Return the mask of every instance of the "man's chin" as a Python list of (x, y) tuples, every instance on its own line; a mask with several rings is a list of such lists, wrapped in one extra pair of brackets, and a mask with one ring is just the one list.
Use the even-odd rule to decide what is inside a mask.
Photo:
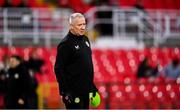
[(78, 34), (81, 36), (85, 34), (86, 33), (80, 33), (82, 34)]

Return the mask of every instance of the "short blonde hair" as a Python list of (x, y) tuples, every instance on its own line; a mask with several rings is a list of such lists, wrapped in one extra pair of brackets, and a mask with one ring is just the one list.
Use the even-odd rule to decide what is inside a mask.
[(83, 14), (79, 13), (74, 13), (70, 15), (69, 20), (69, 24), (72, 24), (72, 22), (75, 18), (80, 17), (81, 17), (85, 18)]

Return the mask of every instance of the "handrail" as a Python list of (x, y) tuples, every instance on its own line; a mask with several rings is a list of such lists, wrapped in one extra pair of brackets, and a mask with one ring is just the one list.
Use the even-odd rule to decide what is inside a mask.
[[(87, 19), (88, 36), (91, 37), (93, 36), (93, 32), (94, 30), (98, 32), (98, 36), (102, 36), (100, 31), (96, 27), (97, 25), (102, 24), (112, 24), (112, 38), (119, 38), (123, 37), (125, 38), (130, 37), (134, 37), (140, 40), (144, 39), (153, 38), (154, 40), (154, 45), (158, 46), (159, 44), (164, 42), (168, 38), (172, 38), (180, 36), (180, 23), (179, 10), (145, 10), (146, 14), (136, 9), (130, 8), (112, 7), (104, 6), (99, 7), (94, 7), (89, 10), (85, 15)], [(68, 18), (72, 11), (67, 9), (56, 9), (52, 10), (43, 8), (37, 9), (23, 8), (0, 8), (0, 38), (3, 38), (3, 43), (13, 47), (14, 44), (13, 39), (24, 39), (31, 38), (30, 42), (36, 45), (44, 41), (46, 46), (48, 47), (52, 45), (52, 39), (62, 39), (68, 31)], [(111, 17), (98, 18), (96, 13), (101, 11), (105, 12), (107, 11), (112, 13)], [(133, 29), (132, 33), (129, 28)]]

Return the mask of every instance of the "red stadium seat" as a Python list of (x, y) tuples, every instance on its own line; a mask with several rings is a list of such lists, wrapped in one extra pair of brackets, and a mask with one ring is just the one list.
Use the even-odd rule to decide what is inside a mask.
[(0, 61), (2, 61), (5, 54), (6, 55), (7, 54), (8, 56), (7, 51), (7, 49), (3, 47), (0, 47)]
[[(162, 77), (158, 77), (151, 81), (149, 78), (144, 78), (136, 79), (136, 70), (140, 60), (145, 56), (149, 57), (151, 61), (152, 65), (154, 65), (159, 61), (162, 67), (163, 67), (169, 63), (175, 56), (178, 57), (180, 56), (180, 48), (145, 48), (144, 50), (140, 50), (132, 49), (127, 50), (121, 49), (117, 50), (105, 49), (107, 50), (97, 49), (92, 49), (93, 54), (94, 74), (94, 80), (97, 86), (101, 96), (102, 100), (101, 104), (97, 109), (103, 109), (107, 108), (114, 109), (180, 109), (180, 105), (179, 101), (180, 97), (180, 88), (179, 83), (173, 80), (163, 79)], [(7, 54), (8, 55), (16, 54), (21, 56), (27, 60), (33, 51), (37, 51), (38, 55), (45, 61), (45, 65), (41, 68), (44, 74), (35, 74), (35, 78), (36, 77), (40, 83), (55, 82), (56, 78), (54, 73), (53, 68), (55, 62), (56, 52), (56, 48), (48, 49), (44, 47), (26, 47), (28, 48), (12, 47), (11, 49), (4, 47), (0, 47), (0, 60), (2, 60), (2, 56)], [(56, 92), (56, 90), (52, 90)]]
[(155, 5), (155, 1), (157, 0), (144, 0), (144, 5), (145, 9), (155, 9), (156, 8)]
[(176, 9), (175, 3), (174, 0), (165, 0), (165, 8), (168, 9)]
[(164, 0), (155, 0), (156, 9), (165, 9), (166, 8), (165, 5), (166, 1)]
[(5, 2), (5, 0), (0, 0), (0, 6), (3, 6)]
[(20, 0), (11, 0), (11, 5), (15, 7), (21, 4), (22, 1)]
[(121, 7), (133, 7), (135, 5), (136, 1), (137, 0), (127, 0), (129, 1), (125, 0), (119, 0), (120, 6)]

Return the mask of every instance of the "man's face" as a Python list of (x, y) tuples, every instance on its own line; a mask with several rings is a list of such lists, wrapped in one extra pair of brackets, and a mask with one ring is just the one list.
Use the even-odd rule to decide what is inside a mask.
[(9, 64), (10, 68), (14, 68), (18, 66), (20, 63), (17, 59), (12, 57), (11, 59), (10, 57)]
[(85, 34), (86, 22), (84, 17), (76, 17), (73, 21), (71, 25), (71, 30), (73, 33), (74, 34), (78, 36), (83, 35)]

